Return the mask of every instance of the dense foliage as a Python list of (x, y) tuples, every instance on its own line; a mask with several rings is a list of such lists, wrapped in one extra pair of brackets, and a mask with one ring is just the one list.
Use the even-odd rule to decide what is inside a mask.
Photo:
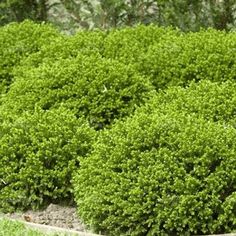
[[(235, 176), (236, 128), (236, 34), (211, 29), (193, 33), (186, 33), (170, 28), (157, 27), (153, 25), (132, 27), (102, 31), (82, 31), (73, 36), (60, 35), (55, 29), (45, 23), (40, 25), (27, 21), (20, 24), (14, 23), (0, 28), (0, 81), (1, 85), (0, 108), (0, 210), (11, 211), (15, 209), (36, 208), (52, 201), (71, 200), (74, 194), (79, 207), (79, 213), (86, 223), (97, 230), (110, 235), (180, 235), (218, 233), (229, 232), (235, 230), (236, 221), (236, 181)], [(71, 182), (74, 175), (74, 192)]]
[[(74, 180), (75, 195), (78, 206), (78, 211), (83, 220), (97, 231), (110, 235), (183, 235), (224, 233), (236, 230), (236, 184), (235, 157), (236, 147), (235, 143), (236, 137), (235, 128), (230, 125), (226, 126), (222, 124), (205, 119), (198, 114), (183, 112), (176, 109), (164, 111), (148, 109), (137, 113), (125, 122), (119, 122), (100, 136), (92, 154), (81, 162), (80, 170)], [(200, 103), (199, 97), (193, 97), (189, 99), (195, 99)], [(203, 103), (202, 108), (207, 105)], [(211, 109), (210, 102), (208, 109)]]
[(39, 51), (43, 45), (49, 45), (54, 44), (56, 40), (62, 37), (59, 32), (49, 25), (45, 24), (36, 24), (29, 21), (25, 21), (21, 24), (13, 23), (0, 28), (0, 89), (3, 90), (4, 86), (8, 86), (12, 82), (13, 76), (13, 70), (16, 66), (20, 64), (22, 59), (28, 57), (31, 53)]
[(200, 118), (203, 118), (209, 121), (218, 122), (227, 127), (229, 125), (236, 128), (236, 83), (233, 81), (228, 81), (220, 83), (218, 82), (212, 82), (208, 80), (203, 80), (198, 83), (192, 82), (187, 88), (179, 87), (170, 87), (166, 90), (162, 91), (159, 91), (153, 99), (141, 108), (144, 112), (154, 111), (163, 113), (167, 114), (173, 111), (178, 111), (187, 115), (194, 115)]
[(12, 22), (21, 22), (26, 19), (29, 19), (37, 21), (43, 21), (47, 20), (47, 12), (49, 8), (47, 0), (1, 0), (0, 7), (0, 25), (3, 25)]
[(79, 157), (84, 157), (91, 149), (95, 134), (93, 130), (89, 128), (88, 124), (82, 120), (77, 118), (67, 110), (63, 109), (53, 110), (46, 112), (37, 109), (33, 114), (25, 113), (19, 117), (7, 113), (1, 114), (0, 131), (0, 208), (6, 211), (10, 211), (15, 209), (36, 208), (50, 201), (71, 197), (71, 175), (74, 170), (79, 167)]
[(103, 50), (104, 41), (106, 37), (106, 32), (100, 31), (82, 31), (71, 37), (61, 37), (56, 43), (52, 44), (44, 44), (40, 51), (33, 53), (22, 62), (22, 66), (33, 67), (38, 67), (42, 63), (52, 63), (56, 61), (60, 61), (62, 59), (66, 59), (75, 58), (78, 54), (82, 54), (85, 56), (102, 55)]
[(172, 28), (157, 27), (154, 25), (145, 26), (143, 25), (139, 25), (135, 27), (129, 27), (120, 29), (116, 29), (110, 30), (108, 35), (104, 40), (104, 46), (103, 55), (104, 57), (118, 60), (126, 64), (132, 64), (139, 68), (144, 62), (144, 59), (149, 50), (153, 45), (165, 43), (165, 40), (175, 40), (177, 36), (181, 36), (181, 32)]
[(199, 81), (203, 79), (208, 79), (214, 81), (218, 81), (235, 80), (236, 76), (236, 33), (226, 33), (221, 31), (211, 30), (203, 30), (199, 32), (183, 34), (177, 37), (166, 37), (166, 39), (150, 46), (140, 66), (140, 71), (146, 75), (150, 75), (154, 85), (158, 88), (162, 88), (166, 86), (177, 85), (186, 86), (191, 80)]
[(20, 22), (25, 19), (31, 19), (37, 21), (48, 21), (52, 23), (68, 33), (72, 33), (76, 31), (80, 28), (92, 29), (97, 28), (106, 29), (114, 27), (132, 26), (140, 23), (146, 25), (152, 23), (161, 26), (173, 26), (185, 31), (198, 31), (202, 26), (203, 28), (212, 27), (218, 29), (235, 29), (236, 23), (236, 4), (234, 0), (213, 0), (209, 1), (201, 0), (194, 0), (190, 1), (182, 0), (106, 0), (101, 1), (99, 0), (82, 0), (78, 1), (70, 0), (60, 0), (56, 1), (48, 0), (2, 0), (0, 4), (0, 25), (13, 21)]
[(3, 100), (4, 106), (19, 111), (32, 110), (35, 104), (46, 110), (52, 107), (65, 106), (74, 111), (77, 116), (85, 116), (91, 125), (99, 129), (112, 123), (114, 119), (121, 118), (133, 112), (136, 105), (140, 105), (156, 90), (163, 89), (169, 86), (178, 85), (187, 86), (192, 80), (197, 81), (207, 78), (214, 81), (234, 80), (236, 76), (236, 55), (235, 51), (236, 45), (236, 38), (235, 33), (228, 33), (210, 30), (193, 33), (184, 34), (176, 30), (161, 28), (151, 25), (104, 32), (100, 31), (79, 33), (73, 37), (57, 37), (52, 44), (42, 45), (41, 49), (31, 53), (22, 60), (17, 69), (14, 69), (14, 78), (16, 82), (12, 85), (10, 90)]
[(80, 54), (76, 58), (62, 59), (52, 64), (47, 64), (43, 63), (40, 67), (29, 69), (22, 73), (20, 77), (16, 77), (16, 81), (11, 87), (11, 89), (3, 101), (5, 109), (11, 109), (20, 113), (27, 110), (33, 112), (35, 104), (44, 110), (50, 110), (51, 108), (63, 106), (73, 111), (77, 117), (84, 116), (94, 128), (100, 129), (107, 125), (110, 125), (115, 119), (122, 118), (132, 113), (137, 105), (141, 105), (151, 94), (154, 90), (149, 81), (145, 77), (138, 74), (135, 69), (130, 66), (125, 65), (117, 61), (103, 58), (99, 56), (84, 56)]

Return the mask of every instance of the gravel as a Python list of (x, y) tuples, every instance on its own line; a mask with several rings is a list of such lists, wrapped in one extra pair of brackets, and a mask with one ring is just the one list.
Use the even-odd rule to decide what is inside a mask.
[(62, 206), (54, 204), (50, 204), (45, 210), (35, 211), (27, 211), (23, 213), (11, 213), (5, 214), (5, 216), (13, 219), (20, 220), (21, 220), (34, 223), (39, 224), (54, 226), (63, 228), (68, 229), (85, 232), (90, 232), (77, 216), (75, 207)]

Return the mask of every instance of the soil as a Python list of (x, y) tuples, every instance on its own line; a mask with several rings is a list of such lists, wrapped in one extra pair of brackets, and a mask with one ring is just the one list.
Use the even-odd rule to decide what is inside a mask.
[(50, 204), (46, 209), (38, 211), (29, 211), (22, 213), (9, 213), (4, 216), (9, 217), (17, 220), (21, 220), (34, 223), (60, 227), (73, 230), (85, 232), (89, 232), (89, 231), (81, 221), (78, 217), (76, 212), (76, 208), (74, 207), (63, 206), (54, 204)]

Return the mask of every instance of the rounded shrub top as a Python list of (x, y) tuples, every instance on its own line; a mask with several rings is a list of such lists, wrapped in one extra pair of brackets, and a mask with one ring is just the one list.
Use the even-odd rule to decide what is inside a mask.
[(236, 131), (232, 126), (228, 126), (205, 119), (197, 114), (189, 114), (176, 110), (161, 111), (157, 110), (140, 110), (132, 117), (123, 122), (116, 123), (111, 130), (106, 130), (102, 133), (94, 147), (92, 154), (81, 162), (81, 167), (74, 179), (75, 196), (77, 201), (79, 214), (85, 222), (93, 227), (98, 232), (111, 235), (185, 235), (223, 233), (235, 231), (236, 207), (236, 161), (235, 157), (236, 149)]
[(197, 83), (191, 82), (189, 86), (185, 88), (178, 86), (172, 86), (165, 90), (159, 92), (148, 102), (141, 108), (144, 112), (148, 112), (153, 110), (161, 112), (166, 114), (171, 111), (178, 111), (187, 114), (185, 115), (192, 114), (214, 122), (219, 122), (225, 125), (231, 125), (236, 128), (236, 121), (235, 117), (236, 111), (236, 83), (231, 81), (221, 82), (214, 82), (207, 80), (203, 80)]
[(104, 39), (106, 36), (106, 32), (101, 31), (97, 30), (98, 31), (81, 31), (76, 34), (72, 36), (64, 36), (59, 39), (53, 44), (46, 44), (42, 46), (41, 50), (31, 54), (29, 57), (25, 58), (21, 65), (27, 69), (27, 67), (37, 67), (43, 63), (51, 64), (55, 62), (63, 59), (74, 58), (79, 54), (88, 55), (88, 56), (95, 55), (102, 55), (103, 51), (103, 47)]
[(56, 107), (62, 106), (72, 110), (77, 117), (85, 116), (91, 125), (99, 129), (110, 124), (117, 118), (121, 118), (130, 114), (134, 111), (135, 107), (142, 104), (150, 95), (154, 90), (150, 82), (143, 77), (139, 75), (131, 65), (125, 65), (117, 61), (103, 58), (97, 55), (89, 56), (85, 56), (80, 54), (75, 58), (62, 59), (52, 64), (43, 63), (37, 68), (32, 68), (25, 71), (18, 71), (18, 75), (15, 82), (8, 93), (3, 100), (3, 106), (8, 110), (16, 111), (20, 113), (26, 110), (33, 111), (36, 106), (46, 110)]
[(143, 63), (143, 59), (144, 55), (148, 52), (149, 47), (153, 46), (153, 45), (170, 38), (174, 40), (179, 34), (180, 36), (180, 31), (174, 30), (171, 28), (165, 27), (158, 27), (154, 25), (145, 26), (143, 25), (139, 25), (134, 27), (128, 27), (120, 29), (115, 29), (108, 32), (107, 36), (104, 40), (104, 49), (103, 54), (106, 58), (110, 58), (118, 60), (126, 64), (138, 64)]
[(214, 81), (218, 81), (235, 80), (236, 76), (236, 33), (234, 32), (228, 33), (211, 29), (193, 33), (186, 33), (174, 38), (169, 37), (149, 47), (142, 64), (140, 64), (140, 71), (152, 78), (153, 83), (157, 89), (161, 88), (161, 89), (171, 85), (186, 85), (191, 81), (198, 81), (204, 79), (208, 79)]
[(59, 34), (59, 32), (51, 26), (47, 24), (37, 24), (27, 20), (21, 23), (12, 23), (0, 28), (0, 83), (4, 83), (8, 86), (11, 82), (13, 77), (13, 69), (20, 63), (23, 58), (28, 57), (31, 53), (39, 51), (43, 45), (55, 43), (55, 41), (63, 36)]

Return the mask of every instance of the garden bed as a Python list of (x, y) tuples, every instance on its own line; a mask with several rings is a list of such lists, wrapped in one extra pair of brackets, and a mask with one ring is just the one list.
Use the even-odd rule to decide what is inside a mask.
[(75, 207), (71, 207), (58, 205), (54, 204), (50, 204), (46, 209), (38, 211), (29, 211), (22, 213), (20, 212), (10, 213), (2, 215), (5, 218), (22, 222), (28, 227), (39, 230), (46, 233), (52, 233), (59, 232), (69, 234), (75, 234), (81, 236), (90, 236), (97, 235), (91, 233), (83, 224), (77, 216)]

